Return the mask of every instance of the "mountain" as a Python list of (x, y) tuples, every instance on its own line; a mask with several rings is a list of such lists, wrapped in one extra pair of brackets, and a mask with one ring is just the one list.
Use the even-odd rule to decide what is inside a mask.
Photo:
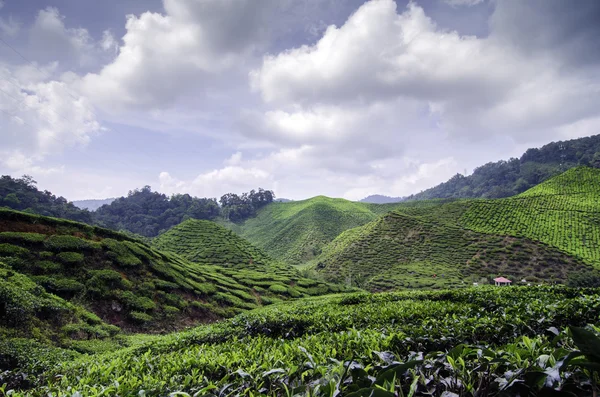
[(258, 211), (256, 217), (251, 218), (240, 224), (224, 223), (226, 227), (230, 228), (274, 258), (295, 265), (312, 260), (320, 254), (323, 247), (345, 230), (362, 225), (375, 219), (380, 215), (392, 209), (394, 205), (381, 205), (353, 202), (347, 200), (330, 198), (323, 196), (319, 196), (306, 200), (281, 203), (273, 202)]
[(491, 162), (475, 169), (472, 175), (468, 176), (457, 174), (448, 181), (419, 193), (406, 198), (410, 200), (419, 200), (441, 198), (499, 198), (512, 196), (523, 192), (542, 182), (567, 170), (579, 166), (589, 166), (600, 168), (600, 135), (551, 143), (539, 148), (528, 149), (519, 159), (513, 158), (507, 161)]
[(349, 281), (356, 285), (375, 291), (407, 287), (434, 288), (464, 285), (492, 275), (507, 275), (516, 280), (525, 279), (532, 281), (564, 282), (570, 274), (600, 266), (600, 170), (578, 166), (518, 196), (503, 199), (485, 200), (426, 201), (403, 203), (392, 212), (370, 223), (343, 233), (327, 246), (316, 260), (315, 269), (333, 281)]
[(378, 194), (374, 195), (371, 195), (364, 198), (359, 201), (360, 202), (378, 204), (395, 203), (400, 202), (405, 200), (405, 198), (401, 197), (392, 197), (383, 195), (379, 195)]
[(77, 207), (81, 209), (85, 209), (90, 211), (94, 211), (104, 205), (107, 205), (113, 202), (117, 198), (109, 198), (105, 199), (99, 199), (77, 200), (72, 203)]

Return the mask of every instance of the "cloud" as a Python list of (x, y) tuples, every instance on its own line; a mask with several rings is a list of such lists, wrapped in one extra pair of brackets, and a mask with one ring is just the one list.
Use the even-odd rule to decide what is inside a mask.
[[(0, 148), (0, 156), (7, 160), (3, 162), (12, 169), (18, 164), (23, 168), (29, 168), (51, 154), (56, 154), (67, 148), (79, 145), (86, 145), (94, 134), (101, 132), (101, 126), (94, 114), (89, 103), (85, 98), (74, 96), (64, 82), (56, 81), (43, 81), (39, 75), (41, 68), (34, 73), (30, 67), (20, 68), (13, 68), (6, 66), (0, 66), (0, 108), (3, 112), (4, 116), (0, 125), (0, 137), (3, 144)], [(28, 162), (22, 162), (26, 158)]]
[(0, 32), (3, 36), (7, 36), (11, 37), (16, 36), (19, 32), (21, 28), (21, 23), (13, 18), (12, 14), (6, 19), (0, 16)]
[(138, 16), (129, 15), (126, 24), (126, 33), (122, 39), (122, 44), (114, 61), (103, 67), (100, 72), (87, 74), (81, 81), (81, 90), (101, 106), (114, 111), (123, 107), (138, 109), (169, 107), (180, 97), (191, 91), (213, 83), (215, 78), (245, 62), (246, 56), (262, 46), (263, 39), (267, 34), (268, 18), (274, 8), (275, 1), (269, 0), (255, 2), (248, 0), (164, 0), (165, 13), (146, 12)]
[(191, 181), (185, 181), (179, 180), (173, 177), (167, 172), (161, 172), (159, 176), (160, 190), (169, 193), (190, 193), (202, 197), (219, 197), (224, 194), (229, 192), (240, 193), (261, 187), (272, 185), (271, 175), (265, 171), (255, 167), (245, 168), (240, 166), (230, 165), (226, 165), (225, 167), (201, 174)]
[(117, 41), (109, 30), (105, 30), (103, 33), (102, 39), (100, 43), (101, 48), (105, 51), (112, 52), (116, 54), (118, 50), (119, 46)]
[(96, 44), (86, 28), (67, 28), (65, 24), (65, 17), (61, 15), (58, 9), (54, 7), (48, 7), (39, 11), (33, 24), (29, 31), (30, 49), (35, 55), (35, 57), (38, 61), (75, 60), (78, 66), (89, 66), (94, 64), (96, 60), (95, 55)]
[[(580, 68), (565, 70), (570, 61), (563, 56), (569, 52), (561, 47), (559, 51), (543, 38), (534, 42), (538, 47), (548, 44), (546, 50), (526, 54), (507, 37), (506, 32), (511, 30), (509, 17), (521, 10), (523, 22), (533, 11), (516, 6), (512, 9), (499, 2), (497, 12), (503, 15), (492, 17), (492, 30), (489, 37), (461, 36), (457, 32), (441, 31), (417, 4), (411, 3), (399, 14), (393, 0), (376, 0), (363, 4), (341, 27), (329, 26), (317, 44), (287, 50), (278, 54), (265, 56), (262, 67), (250, 72), (251, 86), (260, 93), (267, 104), (277, 107), (287, 106), (308, 107), (329, 104), (367, 104), (404, 98), (427, 103), (444, 129), (455, 134), (475, 136), (482, 134), (512, 134), (517, 139), (537, 138), (545, 129), (571, 123), (596, 114), (599, 95), (597, 72)], [(540, 24), (555, 20), (547, 16)], [(598, 44), (588, 36), (593, 49)], [(539, 32), (551, 31), (552, 27), (548, 26)], [(585, 33), (597, 28), (579, 29)], [(563, 40), (571, 44), (575, 40)], [(577, 43), (576, 49), (584, 44)]]

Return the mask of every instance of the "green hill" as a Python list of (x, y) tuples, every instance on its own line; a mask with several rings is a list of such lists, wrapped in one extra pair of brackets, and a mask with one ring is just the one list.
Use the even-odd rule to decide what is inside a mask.
[(277, 262), (268, 256), (261, 250), (239, 236), (229, 229), (210, 221), (190, 219), (170, 229), (153, 240), (152, 245), (156, 248), (165, 252), (173, 252), (192, 262), (218, 265), (238, 269), (248, 269), (260, 271), (274, 271), (288, 275), (298, 274), (295, 269)]
[(511, 198), (490, 200), (427, 201), (397, 204), (396, 210), (366, 225), (344, 232), (322, 251), (315, 268), (331, 280), (351, 282), (371, 290), (382, 290), (403, 287), (435, 288), (462, 285), (490, 276), (507, 275), (517, 280), (543, 280), (553, 282), (563, 282), (571, 273), (580, 271), (590, 266), (600, 267), (600, 170), (579, 166), (520, 195)]
[(226, 223), (225, 226), (232, 229), (273, 257), (291, 264), (299, 264), (309, 261), (319, 255), (323, 247), (344, 231), (367, 223), (375, 219), (380, 215), (394, 208), (397, 204), (380, 205), (354, 202), (342, 199), (334, 199), (323, 196), (318, 196), (307, 200), (281, 203), (277, 202), (272, 203), (259, 210), (256, 217), (247, 220), (241, 224)]
[(552, 142), (540, 148), (530, 148), (519, 158), (512, 158), (506, 161), (491, 162), (476, 168), (470, 176), (458, 174), (445, 182), (404, 199), (419, 200), (442, 198), (494, 198), (509, 197), (523, 192), (569, 169), (581, 166), (588, 166), (600, 168), (600, 134), (566, 141)]
[(550, 245), (591, 265), (600, 267), (600, 170), (586, 167), (578, 167), (570, 170), (535, 187), (519, 196), (496, 200), (480, 200), (472, 201), (460, 220), (461, 224), (472, 230), (485, 233), (527, 237)]
[(201, 321), (210, 321), (282, 299), (340, 291), (337, 287), (300, 277), (297, 273), (286, 275), (269, 272), (264, 267), (260, 272), (249, 269), (239, 272), (211, 264), (193, 263), (175, 254), (156, 250), (145, 244), (117, 232), (70, 221), (34, 215), (8, 210), (0, 210), (0, 258), (11, 270), (27, 276), (43, 290), (79, 304), (98, 315), (102, 320), (128, 330), (158, 330), (179, 328)]

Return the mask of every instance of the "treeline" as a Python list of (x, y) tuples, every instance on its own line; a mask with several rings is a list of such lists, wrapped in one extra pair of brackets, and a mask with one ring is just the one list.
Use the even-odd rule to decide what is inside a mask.
[(50, 216), (64, 218), (102, 226), (115, 230), (129, 232), (148, 237), (153, 237), (187, 219), (196, 219), (213, 220), (220, 217), (236, 222), (242, 221), (254, 215), (259, 208), (272, 202), (276, 195), (271, 191), (260, 188), (241, 195), (230, 193), (223, 195), (218, 202), (215, 198), (201, 198), (193, 197), (188, 194), (177, 194), (170, 196), (152, 191), (150, 185), (130, 191), (126, 197), (119, 198), (93, 212), (80, 209), (62, 197), (57, 197), (46, 191), (42, 192), (37, 189), (35, 181), (29, 176), (16, 179), (3, 175), (0, 180), (0, 207), (4, 206), (13, 209)]
[(80, 209), (63, 197), (57, 197), (47, 190), (43, 191), (38, 190), (36, 184), (38, 183), (30, 176), (25, 175), (21, 178), (13, 178), (7, 175), (0, 176), (0, 207), (8, 207), (12, 209), (49, 216), (69, 219), (90, 224), (93, 223), (92, 215), (89, 211)]
[(507, 161), (491, 162), (475, 169), (472, 175), (468, 176), (457, 174), (448, 181), (414, 195), (407, 197), (408, 200), (417, 200), (441, 198), (499, 198), (512, 196), (521, 193), (538, 184), (571, 168), (582, 165), (600, 168), (600, 135), (589, 137), (560, 142), (554, 142), (540, 148), (529, 149), (519, 158), (512, 158)]

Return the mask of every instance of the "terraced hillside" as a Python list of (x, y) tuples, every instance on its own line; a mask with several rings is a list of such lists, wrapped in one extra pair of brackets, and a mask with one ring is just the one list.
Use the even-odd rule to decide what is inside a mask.
[(600, 170), (586, 167), (579, 167), (567, 171), (515, 197), (496, 200), (477, 200), (471, 202), (460, 220), (461, 225), (472, 230), (484, 233), (525, 237), (545, 243), (596, 267), (600, 267)]
[(496, 200), (467, 200), (400, 203), (395, 211), (369, 224), (344, 232), (323, 250), (323, 254), (316, 260), (316, 268), (331, 280), (346, 281), (373, 290), (382, 290), (403, 287), (429, 287), (456, 286), (478, 281), (482, 277), (502, 275), (516, 279), (539, 280), (554, 282), (564, 281), (570, 273), (582, 270), (590, 266), (600, 266), (600, 170), (580, 167), (568, 171), (516, 197)]
[[(284, 299), (340, 291), (337, 287), (291, 275), (287, 276), (267, 272), (264, 268), (260, 273), (247, 268), (244, 272), (235, 272), (219, 266), (193, 263), (175, 254), (158, 251), (145, 244), (113, 231), (70, 221), (33, 215), (9, 210), (0, 210), (0, 260), (12, 271), (25, 275), (38, 285), (39, 290), (55, 294), (66, 300), (80, 304), (100, 317), (104, 321), (129, 330), (177, 328), (197, 322), (232, 316), (242, 311)], [(0, 308), (0, 323), (4, 324), (6, 309)]]
[(390, 204), (382, 205), (352, 202), (344, 199), (334, 199), (323, 196), (318, 196), (307, 200), (281, 203), (272, 203), (260, 210), (256, 217), (247, 220), (240, 225), (229, 223), (224, 225), (232, 229), (249, 241), (262, 249), (273, 258), (295, 265), (309, 261), (319, 255), (324, 246), (330, 242), (342, 232), (351, 228), (363, 225), (375, 219), (380, 215), (393, 209), (398, 204)]
[(239, 270), (246, 269), (271, 272), (288, 276), (298, 276), (297, 270), (290, 266), (278, 262), (267, 256), (264, 252), (236, 234), (229, 229), (210, 221), (190, 219), (170, 229), (153, 240), (152, 245), (161, 251), (175, 253), (192, 262), (218, 265)]
[(490, 276), (504, 275), (516, 280), (560, 282), (565, 280), (569, 273), (587, 268), (583, 262), (547, 245), (527, 239), (479, 233), (426, 216), (416, 216), (394, 211), (367, 225), (347, 231), (334, 240), (317, 260), (316, 270), (324, 274), (329, 280), (349, 283), (374, 291), (390, 290), (400, 288), (435, 288), (465, 286)]

